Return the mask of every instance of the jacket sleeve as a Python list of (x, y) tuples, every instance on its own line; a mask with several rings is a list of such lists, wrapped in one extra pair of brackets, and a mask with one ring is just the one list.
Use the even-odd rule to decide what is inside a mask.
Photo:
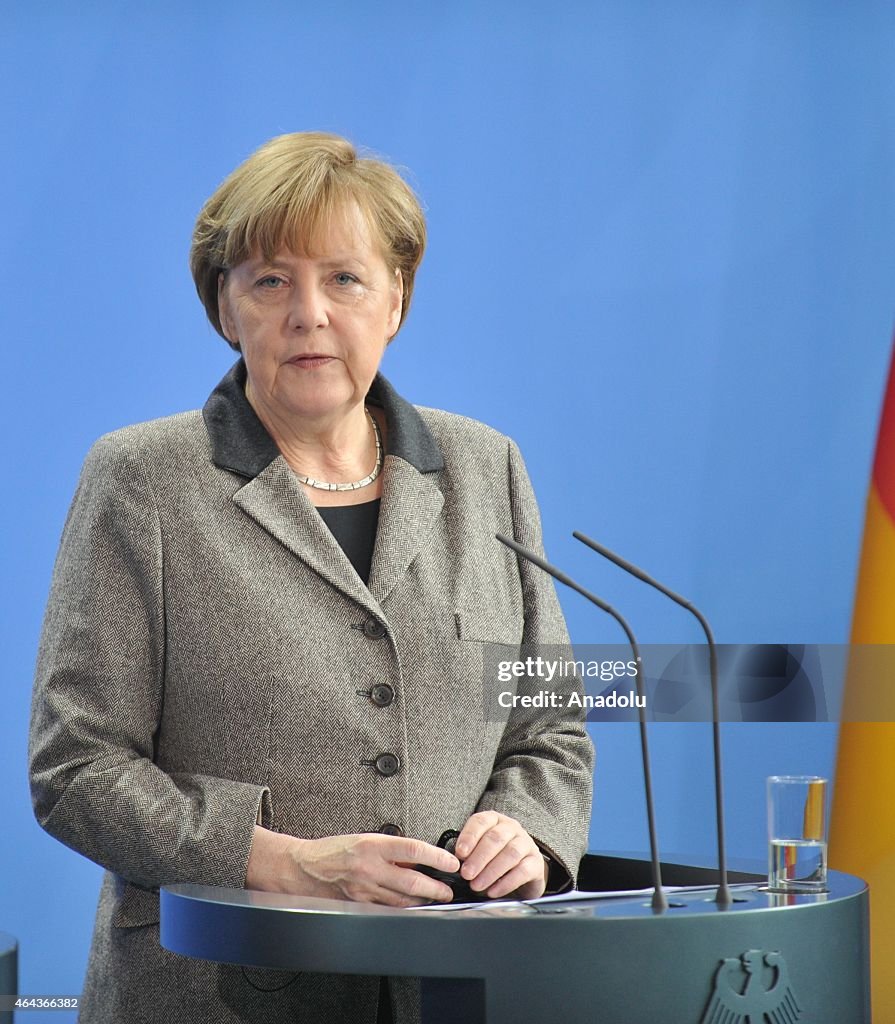
[(87, 457), (63, 533), (40, 643), (33, 697), (29, 752), (32, 799), (37, 820), (52, 836), (128, 881), (147, 888), (184, 881), (242, 887), (255, 824), (269, 809), (269, 792), (262, 786), (190, 773), (166, 774), (152, 760), (164, 699), (165, 661), (164, 552), (157, 508), (139, 458), (116, 434), (99, 440)]
[[(592, 795), (594, 748), (586, 730), (583, 710), (562, 708), (511, 711), (486, 791), (478, 805), (479, 810), (492, 809), (520, 820), (552, 863), (547, 891), (561, 891), (574, 883), (581, 858), (586, 850)], [(523, 647), (525, 655), (536, 656), (541, 645), (561, 645), (568, 651), (568, 635), (551, 576), (521, 558), (518, 560), (524, 611)], [(518, 447), (510, 440), (508, 460), (509, 490), (514, 540), (543, 555), (540, 518), (536, 500)], [(562, 694), (581, 687), (579, 679), (567, 679)]]

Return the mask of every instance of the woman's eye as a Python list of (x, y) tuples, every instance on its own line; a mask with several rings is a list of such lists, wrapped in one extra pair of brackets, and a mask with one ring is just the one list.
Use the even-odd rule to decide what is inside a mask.
[(335, 275), (335, 279), (336, 283), (342, 286), (357, 283), (357, 278), (352, 274), (345, 272), (340, 272)]
[(283, 284), (283, 279), (275, 275), (270, 275), (260, 279), (257, 283), (263, 288), (277, 288)]

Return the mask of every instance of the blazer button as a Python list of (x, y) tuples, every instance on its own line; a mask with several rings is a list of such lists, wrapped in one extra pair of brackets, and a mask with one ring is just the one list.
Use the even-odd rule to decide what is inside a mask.
[(404, 830), (398, 825), (393, 823), (387, 822), (382, 825), (379, 831), (383, 834), (390, 836), (404, 837)]
[(400, 760), (397, 755), (390, 753), (383, 753), (378, 756), (375, 761), (375, 767), (379, 774), (385, 777), (390, 777), (397, 773), (400, 768)]
[(395, 699), (395, 692), (393, 688), (390, 684), (376, 684), (371, 691), (371, 700), (377, 706), (382, 708), (387, 707), (393, 703)]
[(386, 626), (376, 618), (368, 618), (363, 625), (363, 631), (368, 638), (375, 639), (382, 638), (386, 633)]

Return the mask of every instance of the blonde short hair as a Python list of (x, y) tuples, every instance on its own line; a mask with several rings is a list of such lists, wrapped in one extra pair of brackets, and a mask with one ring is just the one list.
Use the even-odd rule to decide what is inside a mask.
[(359, 156), (353, 144), (338, 135), (316, 132), (303, 132), (280, 135), (265, 143), (229, 175), (204, 205), (196, 221), (190, 254), (190, 265), (197, 291), (212, 325), (235, 349), (239, 347), (224, 336), (218, 302), (219, 276), (259, 252), (269, 260), (284, 246), (312, 252), (316, 241), (348, 203), (355, 202), (367, 219), (390, 271), (400, 270), (403, 284), (403, 306), (399, 328), (404, 321), (410, 305), (416, 271), (422, 259), (426, 241), (425, 218), (417, 196), (391, 165), (371, 157)]

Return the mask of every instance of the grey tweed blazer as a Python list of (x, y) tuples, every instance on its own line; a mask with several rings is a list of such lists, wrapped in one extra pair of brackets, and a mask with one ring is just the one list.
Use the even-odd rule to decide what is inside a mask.
[[(106, 868), (80, 1015), (83, 1022), (353, 1021), (374, 1023), (378, 979), (252, 971), (183, 958), (160, 949), (158, 886), (181, 881), (243, 887), (255, 823), (304, 838), (382, 830), (387, 824), (431, 843), (479, 809), (492, 808), (519, 819), (547, 853), (572, 877), (586, 844), (594, 752), (581, 721), (560, 710), (535, 722), (486, 723), (482, 710), (482, 642), (565, 643), (566, 632), (552, 583), (493, 540), (499, 530), (538, 550), (541, 545), (537, 505), (514, 442), (473, 420), (407, 404), (380, 375), (369, 396), (384, 409), (389, 427), (380, 516), (369, 584), (364, 585), (303, 491), (244, 396), (245, 366), (240, 360), (216, 389), (203, 409), (115, 431), (96, 442), (87, 458), (62, 537), (38, 656), (30, 742), (31, 785), (36, 818), (51, 835)], [(416, 987), (409, 979), (391, 979), (396, 1021), (418, 1019)], [(382, 707), (372, 700), (372, 687), (390, 685), (397, 699)]]

